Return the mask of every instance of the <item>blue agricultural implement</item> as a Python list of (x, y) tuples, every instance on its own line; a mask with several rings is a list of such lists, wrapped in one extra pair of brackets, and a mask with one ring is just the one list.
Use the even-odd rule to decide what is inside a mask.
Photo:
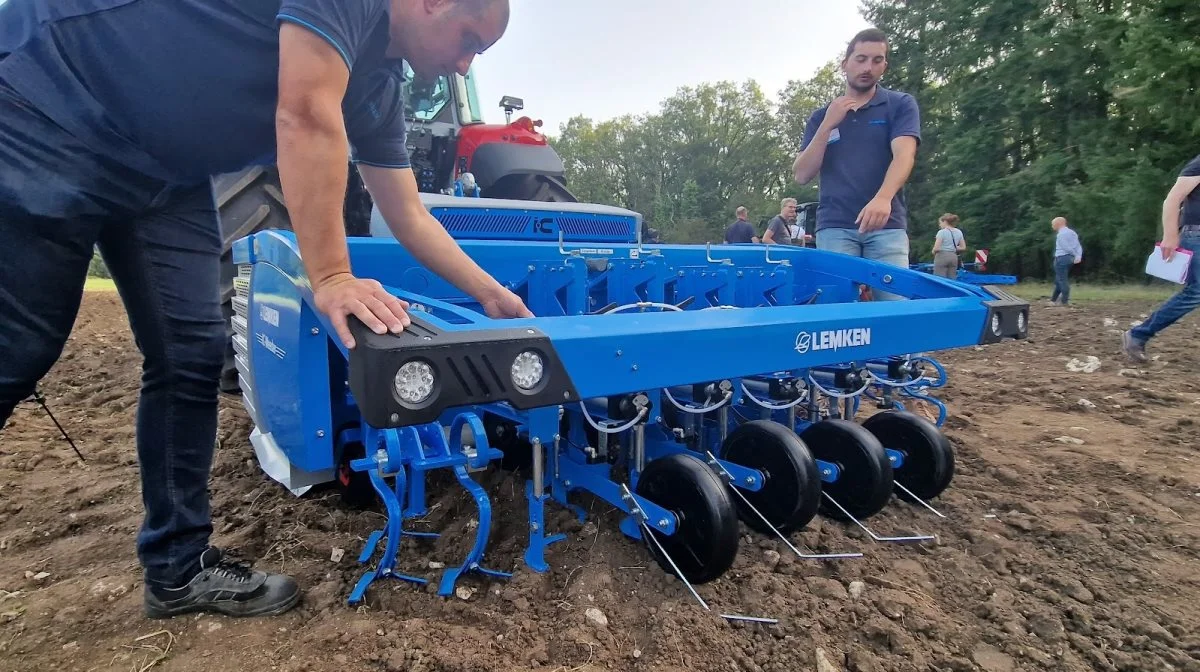
[[(976, 285), (1014, 285), (1018, 284), (1018, 278), (1012, 275), (992, 274), (981, 272), (976, 263), (962, 264), (957, 270), (956, 281)], [(909, 265), (911, 269), (930, 274), (934, 273), (934, 263), (918, 263)]]
[[(294, 235), (287, 231), (260, 231), (235, 243), (234, 346), (245, 406), (255, 425), (251, 439), (264, 472), (297, 494), (337, 478), (367, 480), (386, 508), (388, 522), (365, 543), (359, 561), (368, 563), (385, 548), (348, 597), (357, 604), (373, 580), (387, 576), (422, 583), (428, 579), (401, 573), (398, 551), (406, 520), (426, 514), (426, 480), (432, 470), (450, 470), (478, 506), (477, 536), (468, 555), (441, 573), (438, 592), (449, 595), (464, 572), (510, 575), (484, 566), (492, 506), (472, 474), (506, 460), (525, 464), (528, 538), (523, 564), (534, 572), (548, 572), (547, 547), (565, 536), (546, 529), (546, 505), (565, 506), (584, 519), (572, 493), (590, 493), (624, 513), (621, 531), (644, 544), (660, 566), (692, 587), (721, 577), (739, 550), (738, 523), (781, 539), (802, 558), (859, 558), (861, 553), (814, 555), (798, 549), (789, 536), (820, 514), (859, 526), (878, 541), (922, 541), (929, 535), (881, 537), (863, 523), (897, 497), (926, 508), (951, 482), (955, 463), (952, 447), (936, 425), (904, 409), (902, 399), (931, 399), (924, 391), (944, 383), (944, 369), (925, 353), (1026, 337), (1029, 305), (997, 288), (973, 286), (866, 260), (798, 247), (643, 244), (638, 214), (604, 206), (424, 195), (425, 205), (481, 267), (522, 297), (536, 318), (490, 320), (475, 302), (426, 269), (375, 220), (376, 236), (349, 239), (352, 269), (411, 304), (412, 325), (399, 335), (376, 335), (352, 319), (357, 347), (347, 352), (314, 306)], [(858, 301), (860, 283), (906, 298), (898, 301)]]

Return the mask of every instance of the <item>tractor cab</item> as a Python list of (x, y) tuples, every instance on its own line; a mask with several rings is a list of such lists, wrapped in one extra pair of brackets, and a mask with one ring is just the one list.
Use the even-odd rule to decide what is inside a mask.
[(472, 68), (467, 75), (440, 76), (433, 79), (418, 77), (406, 63), (403, 90), (408, 131), (407, 145), (420, 192), (540, 201), (576, 201), (565, 187), (563, 163), (539, 130), (542, 124), (526, 116), (512, 120), (513, 113), (524, 108), (524, 100), (506, 95), (499, 102), (507, 119), (503, 125), (485, 123)]

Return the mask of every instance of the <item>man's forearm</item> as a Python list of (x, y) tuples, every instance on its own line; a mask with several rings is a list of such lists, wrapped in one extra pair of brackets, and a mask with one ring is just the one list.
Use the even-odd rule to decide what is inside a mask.
[(445, 229), (440, 222), (423, 209), (419, 214), (404, 219), (403, 226), (392, 225), (389, 218), (389, 226), (397, 240), (427, 268), (472, 297), (480, 300), (497, 286), (498, 282), (467, 255)]
[(1179, 231), (1180, 203), (1169, 198), (1164, 201), (1162, 214), (1163, 232), (1164, 239), (1172, 236), (1178, 237)]
[(348, 145), (339, 111), (311, 110), (299, 113), (281, 109), (277, 115), (278, 168), (292, 224), (301, 252), (307, 274), (314, 289), (335, 275), (350, 273), (350, 267), (344, 229), (343, 209), (347, 182)]
[(822, 126), (816, 132), (807, 147), (797, 157), (793, 165), (795, 180), (800, 184), (807, 184), (819, 173), (832, 128), (828, 129)]
[(915, 157), (905, 154), (898, 154), (893, 157), (881, 186), (877, 192), (876, 198), (891, 201), (905, 184), (911, 174), (915, 161)]

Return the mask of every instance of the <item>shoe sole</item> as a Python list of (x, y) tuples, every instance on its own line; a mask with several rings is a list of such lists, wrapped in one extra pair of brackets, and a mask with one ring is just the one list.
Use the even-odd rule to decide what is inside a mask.
[(191, 613), (214, 613), (232, 617), (248, 617), (271, 616), (279, 615), (292, 609), (299, 601), (301, 597), (301, 591), (297, 590), (289, 599), (283, 602), (268, 606), (248, 609), (242, 604), (234, 602), (223, 602), (199, 604), (191, 604), (173, 608), (144, 606), (145, 617), (152, 619), (164, 619)]

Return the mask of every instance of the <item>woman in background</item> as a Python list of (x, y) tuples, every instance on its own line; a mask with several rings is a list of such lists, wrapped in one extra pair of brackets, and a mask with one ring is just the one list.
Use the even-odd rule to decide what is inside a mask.
[(946, 213), (939, 218), (939, 230), (936, 235), (932, 251), (934, 258), (934, 274), (949, 279), (956, 279), (959, 261), (959, 253), (966, 249), (964, 236), (956, 226), (960, 220), (956, 214)]

